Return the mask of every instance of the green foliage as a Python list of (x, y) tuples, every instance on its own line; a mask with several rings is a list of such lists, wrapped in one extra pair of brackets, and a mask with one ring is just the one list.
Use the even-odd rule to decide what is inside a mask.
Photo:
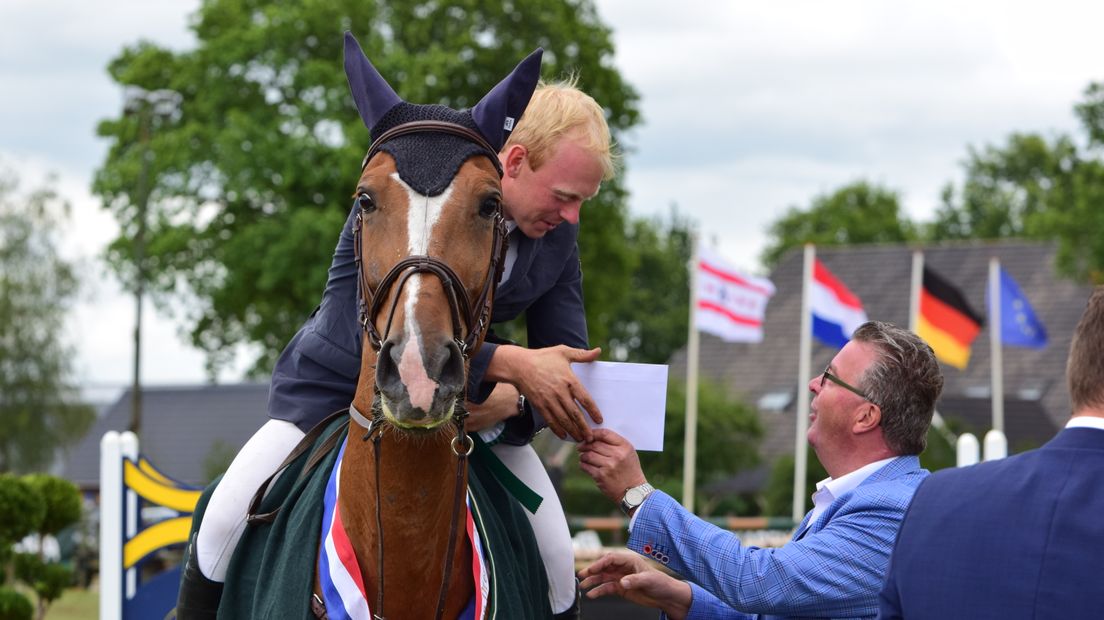
[(953, 435), (941, 432), (932, 425), (927, 434), (927, 446), (925, 450), (920, 456), (921, 467), (933, 472), (942, 469), (956, 466), (957, 457), (955, 445), (950, 440)]
[(985, 239), (1038, 236), (1040, 232), (1036, 216), (1056, 197), (1059, 189), (1054, 182), (1066, 175), (1063, 169), (1069, 167), (1077, 158), (1076, 146), (1067, 138), (1061, 136), (1052, 144), (1035, 134), (1012, 134), (1004, 147), (988, 146), (980, 150), (971, 148), (965, 165), (967, 178), (961, 189), (956, 192), (951, 184), (943, 190), (942, 205), (937, 213), (930, 234), (934, 239)]
[(1014, 133), (1003, 145), (972, 149), (964, 166), (967, 178), (959, 189), (949, 184), (943, 192), (943, 202), (928, 233), (931, 240), (1015, 237), (1056, 240), (1058, 244), (1057, 267), (1061, 274), (1083, 282), (1104, 283), (1104, 208), (1104, 160), (1101, 156), (1104, 133), (1104, 86), (1095, 82), (1086, 89), (1084, 100), (1074, 107), (1088, 141), (1088, 149), (1079, 148), (1075, 139), (1065, 134), (1047, 138), (1037, 134)]
[(895, 243), (913, 240), (916, 236), (913, 224), (901, 211), (899, 196), (895, 191), (863, 181), (857, 181), (828, 194), (817, 195), (808, 209), (792, 207), (768, 229), (769, 240), (762, 256), (763, 265), (773, 267), (786, 252), (808, 243), (824, 246), (834, 246), (864, 243)]
[[(146, 274), (155, 301), (186, 323), (192, 342), (207, 353), (211, 371), (225, 363), (234, 344), (253, 343), (263, 351), (254, 368), (265, 371), (319, 300), (335, 242), (348, 211), (358, 164), (368, 146), (368, 136), (352, 104), (342, 66), (342, 31), (352, 29), (379, 70), (406, 100), (470, 107), (535, 46), (545, 47), (544, 76), (553, 79), (577, 73), (580, 86), (605, 106), (615, 136), (638, 123), (637, 96), (613, 68), (610, 30), (600, 22), (591, 0), (540, 0), (494, 3), (460, 0), (446, 3), (319, 0), (308, 3), (273, 3), (256, 0), (204, 0), (192, 21), (198, 47), (178, 53), (147, 43), (128, 46), (110, 63), (109, 72), (119, 84), (179, 94), (173, 109), (158, 114), (141, 105), (99, 124), (99, 134), (110, 141), (110, 152), (95, 177), (94, 189), (121, 224), (120, 234), (107, 251), (112, 267), (133, 286), (139, 208), (149, 195)], [(604, 345), (608, 336), (602, 320), (623, 297), (632, 253), (625, 240), (627, 214), (620, 180), (614, 180), (586, 206), (580, 242), (584, 265), (602, 265), (587, 271), (585, 285), (593, 342)]]
[(598, 323), (610, 325), (610, 357), (615, 360), (651, 363), (666, 363), (673, 352), (685, 344), (688, 329), (689, 285), (688, 267), (691, 252), (692, 222), (673, 208), (669, 218), (638, 219), (631, 222), (627, 234), (627, 246), (634, 249), (625, 292), (609, 316), (594, 316)]
[[(696, 477), (696, 485), (699, 489), (709, 482), (725, 478), (758, 463), (757, 441), (763, 432), (755, 410), (727, 394), (721, 386), (704, 380), (699, 384)], [(662, 452), (639, 452), (641, 465), (649, 481), (655, 486), (681, 499), (685, 428), (685, 384), (677, 380), (669, 380), (665, 416), (664, 448)], [(593, 481), (578, 468), (577, 458), (567, 462), (564, 485), (565, 509), (570, 514), (592, 514), (618, 509), (596, 489)], [(702, 501), (709, 499), (699, 493)]]
[(34, 487), (25, 480), (10, 474), (0, 474), (0, 546), (7, 547), (19, 541), (27, 535), (37, 532), (45, 517), (46, 509), (46, 502), (36, 491)]
[[(793, 489), (795, 470), (794, 455), (788, 454), (778, 458), (773, 465), (764, 498), (767, 514), (773, 516), (792, 516), (793, 502)], [(827, 472), (819, 461), (814, 451), (810, 449), (807, 455), (807, 460), (805, 490), (806, 506), (811, 507), (811, 496), (816, 490), (816, 483), (828, 477)]]
[(9, 587), (0, 587), (0, 620), (31, 620), (34, 613), (34, 609), (32, 604), (29, 599), (19, 592)]
[(14, 559), (15, 573), (17, 577), (32, 588), (39, 600), (40, 606), (45, 607), (60, 597), (72, 581), (73, 577), (72, 570), (60, 564), (45, 562), (36, 555), (28, 553), (16, 554)]
[(38, 188), (25, 195), (20, 192), (18, 179), (10, 169), (0, 164), (0, 417), (4, 424), (0, 439), (0, 471), (32, 471), (49, 465), (57, 449), (81, 437), (94, 418), (91, 408), (79, 402), (78, 390), (70, 381), (72, 352), (63, 340), (63, 329), (78, 289), (78, 277), (73, 267), (58, 255), (59, 231), (65, 230), (69, 207), (50, 189)]
[(65, 528), (80, 521), (82, 508), (80, 491), (72, 482), (58, 477), (45, 474), (34, 474), (23, 477), (34, 491), (45, 502), (45, 515), (41, 523), (35, 530), (39, 533), (45, 535), (55, 535)]
[[(705, 484), (731, 476), (737, 472), (757, 465), (759, 460), (757, 441), (762, 436), (762, 428), (756, 411), (745, 403), (728, 395), (721, 385), (702, 378), (699, 383), (698, 406), (696, 484), (699, 488)], [(672, 379), (668, 383), (664, 437), (664, 450), (660, 452), (642, 452), (639, 457), (651, 483), (658, 488), (670, 489), (673, 483), (681, 484), (683, 470), (686, 398), (686, 385), (682, 380)]]

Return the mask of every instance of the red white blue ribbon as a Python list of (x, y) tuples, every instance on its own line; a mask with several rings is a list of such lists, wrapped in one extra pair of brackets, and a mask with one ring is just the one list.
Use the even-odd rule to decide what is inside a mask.
[[(347, 440), (341, 446), (325, 490), (322, 526), (322, 546), (319, 559), (319, 580), (328, 617), (332, 620), (372, 620), (363, 579), (355, 554), (342, 522), (338, 502), (340, 487), (340, 471)], [(473, 516), (471, 492), (467, 496), (466, 529), (472, 548), (472, 574), (478, 590), (473, 598), (458, 620), (485, 620), (487, 612), (490, 589), (490, 577), (481, 536)]]

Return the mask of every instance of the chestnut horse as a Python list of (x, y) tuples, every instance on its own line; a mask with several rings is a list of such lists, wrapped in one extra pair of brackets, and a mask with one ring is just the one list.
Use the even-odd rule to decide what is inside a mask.
[[(473, 551), (466, 532), (467, 457), (473, 444), (464, 431), (464, 401), (469, 356), (481, 345), (505, 254), (505, 228), (501, 206), (500, 165), (496, 154), (530, 98), (539, 75), (540, 51), (531, 55), (469, 112), (403, 102), (371, 65), (352, 36), (346, 33), (345, 65), (354, 99), (373, 140), (353, 196), (357, 211), (354, 232), (364, 347), (349, 431), (337, 474), (336, 505), (362, 581), (365, 605), (378, 617), (455, 618), (469, 605), (477, 588), (473, 575)], [(316, 586), (315, 611), (324, 600), (321, 586)]]

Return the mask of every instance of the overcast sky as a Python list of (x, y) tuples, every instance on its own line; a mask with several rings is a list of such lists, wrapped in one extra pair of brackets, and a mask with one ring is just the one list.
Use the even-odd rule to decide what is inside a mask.
[[(864, 1), (756, 2), (597, 0), (599, 14), (614, 31), (617, 67), (642, 96), (643, 125), (627, 137), (630, 208), (635, 215), (663, 214), (676, 202), (735, 265), (754, 271), (767, 225), (790, 206), (806, 206), (812, 197), (862, 178), (899, 190), (910, 217), (929, 219), (944, 183), (958, 180), (968, 145), (1000, 144), (1010, 132), (1075, 133), (1078, 127), (1071, 108), (1091, 80), (1104, 80), (1104, 2), (898, 2)], [(109, 4), (69, 0), (3, 0), (0, 4), (0, 162), (19, 171), (25, 188), (39, 186), (50, 172), (75, 209), (65, 250), (84, 264), (90, 285), (68, 329), (77, 347), (79, 379), (91, 385), (124, 385), (132, 376), (134, 301), (124, 296), (96, 258), (117, 228), (89, 191), (92, 173), (104, 158), (107, 144), (95, 137), (95, 123), (116, 114), (122, 104), (122, 90), (107, 77), (105, 65), (126, 44), (145, 38), (174, 49), (187, 49), (195, 43), (186, 23), (198, 0), (113, 0)], [(203, 379), (202, 356), (182, 343), (177, 327), (146, 305), (143, 337), (143, 380), (154, 384), (193, 382)], [(239, 365), (220, 379), (233, 381), (250, 360), (246, 351)]]

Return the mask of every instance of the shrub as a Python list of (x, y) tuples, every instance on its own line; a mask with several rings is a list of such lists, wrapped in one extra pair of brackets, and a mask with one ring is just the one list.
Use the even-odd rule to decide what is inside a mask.
[(29, 483), (24, 480), (9, 474), (0, 474), (0, 546), (7, 547), (19, 541), (28, 535), (36, 532), (45, 517), (46, 505), (44, 500)]
[(34, 610), (32, 603), (24, 596), (18, 592), (10, 588), (4, 587), (0, 587), (0, 620), (31, 620)]

